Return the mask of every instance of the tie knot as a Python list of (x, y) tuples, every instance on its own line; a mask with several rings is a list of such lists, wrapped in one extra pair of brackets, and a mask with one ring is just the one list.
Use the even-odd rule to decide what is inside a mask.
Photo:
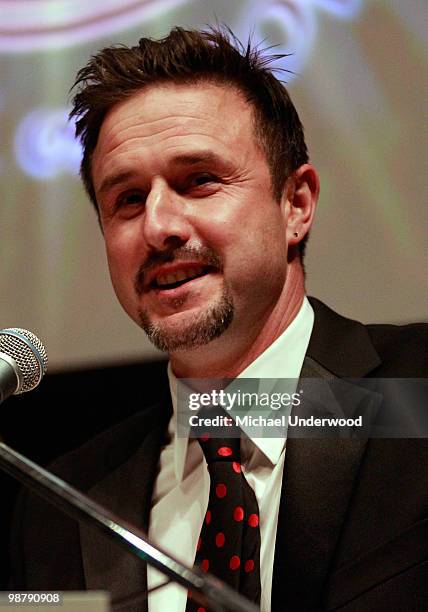
[(203, 436), (198, 439), (208, 465), (220, 461), (240, 462), (240, 438), (214, 438), (206, 436)]

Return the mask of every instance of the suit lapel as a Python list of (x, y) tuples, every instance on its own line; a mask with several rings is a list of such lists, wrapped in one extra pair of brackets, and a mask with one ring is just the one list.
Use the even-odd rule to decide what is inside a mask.
[[(147, 532), (149, 523), (152, 493), (157, 471), (161, 447), (165, 436), (165, 418), (162, 422), (153, 427), (147, 434), (137, 452), (88, 491), (88, 496), (107, 508), (122, 519)], [(121, 600), (134, 594), (147, 591), (147, 575), (146, 564), (92, 527), (80, 523), (81, 549), (87, 589), (109, 589), (113, 600)], [(123, 612), (140, 612), (147, 609), (147, 603), (138, 602), (122, 608)], [(166, 412), (164, 404), (156, 406), (153, 414), (170, 414), (170, 408)]]
[[(314, 298), (308, 298), (315, 312), (314, 325), (306, 355), (311, 358), (323, 371), (340, 378), (358, 378), (366, 376), (381, 365), (381, 360), (371, 341), (367, 328), (362, 324), (356, 321), (342, 317)], [(321, 370), (319, 375), (323, 376)]]
[[(300, 612), (318, 609), (321, 605), (323, 589), (339, 538), (366, 445), (366, 439), (340, 439), (288, 438), (287, 443), (277, 532), (272, 590), (272, 609), (283, 609)], [(301, 385), (308, 378), (362, 377), (379, 365), (380, 360), (370, 341), (365, 326), (341, 317), (316, 300), (311, 300), (315, 313), (315, 324), (301, 374)]]

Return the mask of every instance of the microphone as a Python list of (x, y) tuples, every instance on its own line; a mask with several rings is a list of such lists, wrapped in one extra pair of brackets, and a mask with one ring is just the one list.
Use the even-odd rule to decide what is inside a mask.
[(27, 330), (18, 328), (7, 328), (0, 331), (0, 404), (12, 394), (19, 394), (30, 391), (38, 385), (46, 372), (48, 361), (44, 346), (37, 336)]

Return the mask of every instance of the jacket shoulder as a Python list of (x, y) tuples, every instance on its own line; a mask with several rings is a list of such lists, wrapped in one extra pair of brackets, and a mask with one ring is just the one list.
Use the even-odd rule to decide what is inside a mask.
[(424, 323), (414, 323), (405, 325), (377, 324), (370, 324), (366, 326), (372, 342), (382, 360), (382, 370), (398, 377), (424, 377), (428, 376), (428, 324)]
[[(152, 377), (154, 385), (149, 392), (144, 390), (145, 385), (141, 383), (142, 372), (139, 367), (129, 367), (130, 374), (111, 380), (112, 389), (110, 394), (102, 396), (103, 402), (98, 409), (108, 410), (113, 403), (117, 406), (125, 406), (128, 415), (118, 422), (104, 429), (77, 447), (61, 455), (49, 464), (48, 469), (73, 486), (81, 490), (86, 491), (127, 460), (143, 442), (146, 436), (155, 428), (162, 427), (166, 429), (171, 413), (169, 386), (165, 363), (159, 363), (156, 372)], [(131, 414), (128, 409), (135, 406), (135, 410)], [(140, 382), (136, 385), (135, 380), (138, 375)]]
[(315, 318), (313, 331), (308, 349), (308, 354), (339, 377), (359, 378), (363, 376), (418, 378), (428, 376), (428, 323), (413, 323), (406, 325), (378, 324), (364, 324), (339, 314), (315, 298), (309, 297), (310, 302), (314, 310)]
[(156, 414), (159, 408), (156, 404), (147, 407), (92, 438), (79, 447), (57, 458), (49, 465), (48, 469), (71, 485), (81, 490), (86, 491), (123, 463), (138, 449), (145, 437), (157, 424)]

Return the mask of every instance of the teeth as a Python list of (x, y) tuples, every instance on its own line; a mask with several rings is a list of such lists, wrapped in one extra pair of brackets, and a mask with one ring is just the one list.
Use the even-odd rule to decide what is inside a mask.
[(172, 284), (181, 281), (198, 276), (202, 273), (204, 267), (200, 266), (186, 271), (181, 270), (176, 273), (172, 274), (167, 274), (161, 275), (157, 277), (157, 284), (160, 286)]

